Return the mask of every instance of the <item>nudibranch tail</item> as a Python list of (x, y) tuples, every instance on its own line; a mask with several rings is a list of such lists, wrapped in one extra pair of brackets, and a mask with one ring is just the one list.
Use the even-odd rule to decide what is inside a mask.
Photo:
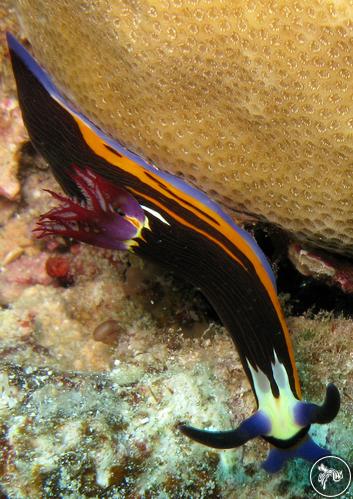
[(263, 435), (270, 431), (271, 427), (271, 423), (265, 414), (260, 411), (258, 411), (242, 422), (236, 429), (227, 431), (213, 431), (201, 430), (181, 423), (178, 428), (182, 433), (195, 441), (207, 446), (219, 449), (228, 449), (237, 447), (256, 437)]
[(304, 426), (308, 424), (327, 424), (334, 420), (338, 413), (340, 408), (340, 394), (337, 388), (334, 384), (330, 383), (326, 389), (326, 395), (324, 401), (321, 406), (311, 403), (305, 403), (305, 402), (297, 404), (295, 411), (295, 418), (298, 423)]
[(40, 217), (34, 232), (38, 232), (36, 237), (40, 238), (50, 235), (59, 235), (74, 238), (79, 241), (105, 248), (112, 249), (126, 250), (138, 244), (135, 240), (141, 237), (142, 229), (148, 226), (148, 220), (139, 204), (129, 192), (112, 184), (88, 168), (79, 169), (73, 165), (70, 176), (79, 188), (81, 192), (81, 200), (74, 200), (51, 191), (47, 190), (61, 204)]
[(289, 459), (301, 458), (310, 462), (315, 462), (319, 459), (332, 454), (329, 450), (321, 447), (312, 440), (308, 434), (293, 447), (287, 449), (277, 448), (272, 446), (266, 459), (262, 464), (262, 468), (269, 473), (274, 473), (280, 471)]
[(264, 254), (248, 233), (234, 223), (222, 209), (202, 192), (150, 164), (104, 133), (62, 96), (48, 75), (14, 37), (7, 35), (23, 118), (33, 144), (48, 162), (56, 178), (68, 197), (51, 193), (61, 204), (41, 217), (37, 231), (42, 237), (48, 234), (61, 234), (103, 247), (121, 249), (133, 248), (135, 253), (165, 265), (200, 289), (211, 304), (232, 338), (256, 399), (257, 411), (236, 429), (225, 432), (210, 432), (180, 424), (181, 432), (200, 443), (219, 448), (236, 447), (259, 435), (271, 444), (272, 449), (264, 466), (269, 471), (278, 470), (289, 457), (302, 457), (312, 460), (326, 451), (312, 442), (307, 434), (312, 423), (328, 423), (337, 415), (340, 403), (338, 389), (333, 385), (328, 386), (325, 402), (320, 406), (301, 401), (301, 389), (289, 332), (277, 295), (274, 275)]
[[(235, 430), (221, 431), (210, 431), (198, 429), (184, 424), (179, 425), (180, 432), (199, 443), (218, 449), (227, 449), (237, 447), (256, 437), (260, 436), (270, 443), (272, 447), (267, 458), (262, 466), (267, 472), (275, 472), (280, 470), (289, 458), (301, 458), (313, 462), (322, 457), (329, 455), (330, 451), (317, 445), (307, 433), (312, 423), (325, 424), (331, 422), (336, 416), (340, 407), (340, 396), (337, 388), (332, 384), (328, 384), (326, 392), (326, 396), (322, 405), (318, 405), (300, 401), (296, 401), (291, 415), (287, 415), (293, 418), (293, 424), (297, 427), (294, 435), (288, 438), (277, 438), (273, 436), (273, 417), (265, 410), (259, 410), (245, 420)], [(286, 421), (283, 426), (287, 426)]]

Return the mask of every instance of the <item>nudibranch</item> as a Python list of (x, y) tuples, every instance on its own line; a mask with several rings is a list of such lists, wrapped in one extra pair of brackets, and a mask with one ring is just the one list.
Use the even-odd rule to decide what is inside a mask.
[(339, 411), (340, 395), (334, 384), (328, 384), (324, 401), (321, 406), (303, 401), (289, 333), (277, 295), (275, 277), (266, 258), (251, 236), (236, 224), (221, 208), (202, 192), (188, 185), (181, 179), (160, 170), (106, 135), (62, 96), (50, 78), (21, 44), (9, 33), (8, 43), (24, 121), (34, 146), (48, 162), (57, 180), (68, 197), (52, 193), (60, 205), (41, 217), (37, 230), (40, 237), (50, 234), (59, 234), (102, 247), (129, 250), (165, 265), (200, 289), (209, 301), (232, 337), (255, 396), (257, 411), (235, 429), (227, 431), (206, 431), (182, 424), (178, 426), (182, 433), (202, 444), (221, 449), (237, 447), (258, 435), (269, 442), (272, 449), (262, 467), (271, 472), (278, 471), (290, 457), (300, 457), (312, 461), (329, 454), (327, 450), (314, 443), (308, 434), (311, 423), (325, 424), (333, 420)]

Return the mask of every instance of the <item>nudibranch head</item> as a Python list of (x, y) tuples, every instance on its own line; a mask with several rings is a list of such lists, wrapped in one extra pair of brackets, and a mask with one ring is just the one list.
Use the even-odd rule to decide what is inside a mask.
[(148, 220), (138, 202), (128, 191), (109, 182), (89, 168), (80, 168), (73, 166), (70, 177), (78, 188), (82, 199), (76, 200), (48, 191), (57, 201), (61, 204), (40, 217), (35, 231), (40, 238), (50, 235), (58, 235), (75, 238), (76, 240), (104, 248), (124, 250), (132, 248), (138, 244), (137, 239), (142, 237), (141, 233), (144, 228), (148, 228)]

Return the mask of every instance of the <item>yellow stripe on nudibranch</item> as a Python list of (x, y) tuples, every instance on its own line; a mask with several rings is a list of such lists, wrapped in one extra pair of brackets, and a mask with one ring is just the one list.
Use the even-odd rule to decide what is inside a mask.
[(259, 368), (254, 369), (248, 361), (248, 365), (253, 381), (254, 387), (258, 401), (258, 409), (264, 412), (271, 422), (271, 431), (265, 436), (270, 436), (275, 438), (284, 440), (292, 438), (301, 429), (295, 421), (294, 416), (295, 413), (294, 408), (298, 404), (299, 400), (294, 396), (290, 386), (288, 375), (284, 365), (279, 361), (275, 351), (274, 352), (274, 361), (272, 364), (273, 377), (279, 389), (279, 396), (274, 398), (268, 377)]
[(137, 232), (133, 239), (130, 240), (126, 242), (127, 246), (128, 249), (133, 252), (134, 247), (137, 247), (139, 244), (138, 239), (140, 239), (145, 242), (145, 240), (142, 234), (143, 229), (147, 229), (150, 230), (149, 221), (147, 216), (146, 215), (142, 224), (137, 218), (131, 216), (125, 215), (124, 218), (130, 222), (137, 230)]

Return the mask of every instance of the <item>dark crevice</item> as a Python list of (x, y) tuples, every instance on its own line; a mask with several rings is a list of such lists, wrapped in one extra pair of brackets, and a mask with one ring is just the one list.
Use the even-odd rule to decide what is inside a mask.
[(251, 231), (255, 237), (259, 245), (269, 259), (275, 271), (277, 280), (278, 292), (284, 294), (289, 295), (286, 305), (291, 314), (297, 316), (309, 311), (313, 314), (323, 311), (331, 312), (337, 315), (342, 314), (347, 317), (353, 317), (353, 298), (351, 294), (344, 293), (338, 286), (331, 286), (311, 277), (307, 277), (298, 272), (287, 256), (288, 239), (286, 235), (280, 230), (264, 224), (258, 224), (254, 227), (251, 227)]

